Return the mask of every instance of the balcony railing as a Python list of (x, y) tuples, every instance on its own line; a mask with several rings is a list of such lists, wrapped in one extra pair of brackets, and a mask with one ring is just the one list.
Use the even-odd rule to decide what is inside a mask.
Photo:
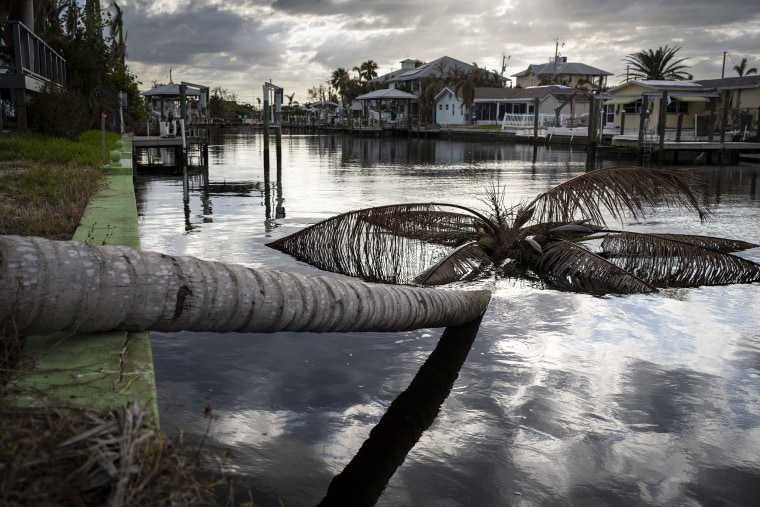
[(66, 61), (41, 39), (31, 32), (23, 23), (16, 21), (0, 20), (0, 89), (22, 89), (34, 91), (38, 91), (45, 85), (50, 83), (65, 87), (66, 81)]

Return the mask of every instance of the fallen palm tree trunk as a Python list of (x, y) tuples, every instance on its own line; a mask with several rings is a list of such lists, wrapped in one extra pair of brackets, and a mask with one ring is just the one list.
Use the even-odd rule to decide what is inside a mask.
[(429, 327), (444, 327), (464, 324), (480, 316), (489, 304), (490, 292), (482, 290), (453, 290), (370, 284), (321, 276), (312, 276), (206, 261), (191, 257), (170, 256), (154, 252), (142, 252), (121, 246), (97, 246), (75, 241), (53, 241), (34, 237), (0, 236), (0, 330), (28, 335), (70, 330), (84, 332), (123, 330), (250, 332), (300, 331), (317, 332), (401, 331)]

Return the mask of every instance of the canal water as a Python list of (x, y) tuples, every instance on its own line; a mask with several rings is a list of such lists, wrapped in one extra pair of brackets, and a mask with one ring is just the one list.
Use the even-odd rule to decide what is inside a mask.
[[(540, 289), (518, 281), (481, 281), (494, 295), (457, 379), (434, 420), (391, 477), (376, 504), (384, 506), (705, 505), (757, 505), (760, 488), (760, 284), (664, 291), (655, 295), (594, 297)], [(331, 481), (354, 456), (395, 398), (406, 389), (436, 346), (443, 329), (424, 329), (406, 333), (280, 333), (270, 334), (152, 333), (162, 430), (203, 448), (224, 452), (226, 470), (255, 505), (311, 506), (322, 500)], [(274, 144), (270, 151), (271, 178), (265, 182), (263, 139), (260, 131), (219, 131), (209, 148), (210, 169), (188, 176), (140, 176), (136, 182), (142, 249), (302, 273), (322, 273), (264, 245), (268, 242), (347, 210), (399, 202), (444, 201), (484, 209), (483, 190), (494, 181), (506, 188), (507, 204), (521, 202), (586, 169), (583, 148), (539, 148), (535, 158), (532, 146), (409, 139), (364, 139), (338, 135), (283, 135), (279, 178)], [(756, 195), (757, 164), (726, 167), (688, 167), (704, 177), (716, 217), (710, 222), (666, 208), (653, 210), (647, 222), (621, 224), (630, 230), (664, 231), (725, 236), (760, 243), (760, 203)], [(760, 248), (740, 253), (760, 262)]]

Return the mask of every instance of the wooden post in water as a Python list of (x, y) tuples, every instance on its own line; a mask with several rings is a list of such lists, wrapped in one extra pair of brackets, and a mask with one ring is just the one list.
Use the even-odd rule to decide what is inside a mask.
[(537, 96), (534, 100), (534, 121), (533, 144), (533, 155), (532, 162), (535, 163), (537, 158), (538, 137), (539, 119), (539, 107), (540, 101)]
[(648, 100), (648, 96), (644, 95), (642, 98), (642, 103), (639, 115), (638, 149), (638, 159), (640, 164), (644, 163), (643, 162), (643, 157), (645, 137), (645, 129), (649, 113), (648, 109), (649, 105)]
[(658, 117), (659, 150), (658, 157), (658, 167), (661, 168), (664, 162), (665, 153), (664, 152), (664, 144), (666, 128), (668, 92), (664, 90), (661, 97), (659, 106)]
[(596, 157), (596, 151), (599, 125), (600, 103), (601, 101), (592, 95), (591, 97), (590, 112), (588, 130), (588, 140), (589, 142), (587, 152), (586, 171), (590, 170), (595, 167)]
[[(677, 120), (676, 138), (676, 142), (681, 142), (681, 135), (682, 133), (684, 114), (679, 112)], [(680, 150), (676, 149), (673, 154), (673, 164), (677, 166), (679, 159), (679, 154)]]
[(277, 199), (275, 209), (275, 218), (285, 218), (285, 210), (283, 205), (282, 188), (282, 118), (281, 107), (283, 94), (284, 92), (282, 88), (274, 87), (275, 110), (276, 156), (276, 176), (277, 180), (276, 187), (276, 195)]

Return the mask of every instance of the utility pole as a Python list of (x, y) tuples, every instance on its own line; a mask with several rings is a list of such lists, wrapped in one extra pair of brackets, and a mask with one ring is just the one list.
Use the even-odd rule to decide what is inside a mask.
[[(555, 51), (553, 68), (552, 83), (552, 84), (556, 83), (557, 63), (557, 59), (560, 54), (558, 51), (559, 46), (559, 42), (558, 38), (555, 38)], [(561, 46), (564, 47), (564, 41)]]
[(724, 51), (723, 54), (723, 60), (721, 78), (723, 79), (724, 77), (725, 69), (726, 51)]

